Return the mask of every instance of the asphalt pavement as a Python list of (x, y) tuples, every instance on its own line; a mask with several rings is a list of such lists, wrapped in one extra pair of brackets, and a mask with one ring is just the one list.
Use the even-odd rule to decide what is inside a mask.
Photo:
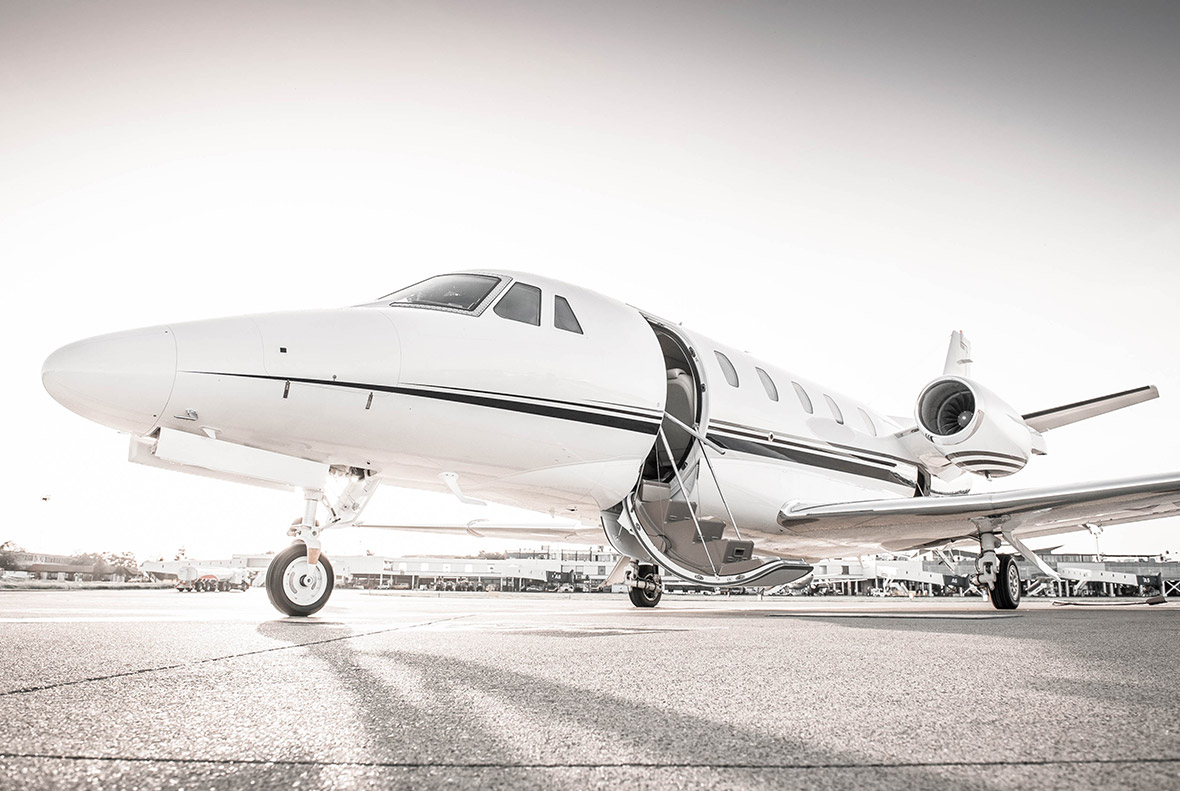
[(635, 610), (624, 596), (597, 594), (386, 594), (339, 590), (317, 618), (279, 618), (260, 589), (245, 592), (181, 594), (170, 591), (0, 591), (0, 789), (461, 788), (520, 789), (840, 788), (911, 789), (1180, 788), (1180, 606), (1058, 608), (1045, 601), (1028, 601), (1015, 613), (997, 613), (979, 599), (893, 600), (669, 596), (654, 610)]

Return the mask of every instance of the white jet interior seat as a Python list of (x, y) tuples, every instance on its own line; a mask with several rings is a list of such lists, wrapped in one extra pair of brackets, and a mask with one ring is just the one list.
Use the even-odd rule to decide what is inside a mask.
[[(696, 404), (696, 391), (693, 378), (681, 368), (667, 369), (666, 412), (685, 424), (691, 426), (695, 424)], [(673, 459), (679, 461), (689, 447), (692, 439), (691, 435), (666, 416), (661, 426), (672, 450)]]

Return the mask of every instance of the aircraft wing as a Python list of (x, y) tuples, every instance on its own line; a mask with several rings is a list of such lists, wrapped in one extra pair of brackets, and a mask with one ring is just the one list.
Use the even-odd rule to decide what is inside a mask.
[(777, 521), (789, 534), (807, 538), (846, 544), (875, 544), (891, 552), (942, 545), (999, 529), (1024, 539), (1073, 531), (1088, 525), (1103, 526), (1180, 515), (1180, 472), (1119, 480), (982, 494), (923, 497), (830, 504), (804, 504), (793, 500), (782, 507)]
[(507, 538), (519, 540), (550, 541), (592, 545), (605, 543), (605, 537), (601, 526), (576, 523), (531, 524), (494, 524), (481, 519), (461, 525), (428, 525), (424, 524), (382, 525), (358, 523), (354, 526), (372, 529), (395, 530), (452, 535), (463, 535), (479, 538)]

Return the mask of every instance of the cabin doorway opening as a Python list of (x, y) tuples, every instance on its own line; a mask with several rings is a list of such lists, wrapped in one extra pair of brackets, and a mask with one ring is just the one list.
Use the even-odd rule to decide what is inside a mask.
[(666, 388), (665, 415), (660, 428), (667, 443), (657, 439), (645, 462), (643, 476), (644, 480), (668, 482), (674, 479), (676, 468), (683, 469), (697, 441), (693, 435), (682, 426), (696, 427), (701, 424), (702, 390), (694, 352), (685, 340), (672, 330), (660, 324), (652, 323), (652, 328), (660, 344), (664, 361)]

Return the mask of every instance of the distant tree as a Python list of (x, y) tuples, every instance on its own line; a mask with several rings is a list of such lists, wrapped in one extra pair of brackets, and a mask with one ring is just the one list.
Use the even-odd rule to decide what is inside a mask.
[(0, 569), (16, 570), (15, 554), (26, 551), (14, 542), (10, 540), (0, 544)]
[(89, 573), (96, 578), (118, 573), (126, 577), (134, 577), (139, 575), (138, 565), (133, 553), (129, 552), (116, 553), (106, 552), (99, 553), (82, 553), (71, 556), (70, 561), (72, 565), (90, 568)]
[(125, 551), (121, 553), (102, 553), (101, 558), (110, 570), (102, 573), (122, 573), (122, 576), (129, 577), (135, 577), (139, 575), (138, 565), (134, 553)]
[(71, 565), (81, 567), (86, 567), (90, 569), (89, 573), (97, 577), (106, 574), (110, 572), (105, 561), (100, 554), (92, 553), (81, 553), (71, 556), (70, 561)]

